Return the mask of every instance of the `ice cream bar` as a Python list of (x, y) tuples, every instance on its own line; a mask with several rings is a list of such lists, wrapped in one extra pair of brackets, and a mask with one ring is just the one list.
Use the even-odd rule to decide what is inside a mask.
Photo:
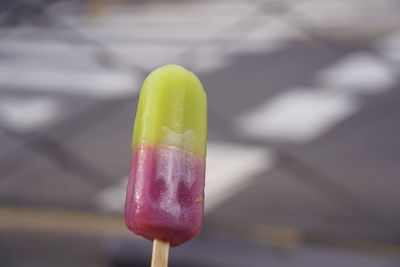
[(127, 190), (125, 209), (125, 220), (128, 227), (133, 232), (150, 240), (157, 239), (167, 241), (172, 246), (177, 246), (193, 238), (199, 234), (203, 222), (205, 159), (206, 154), (207, 112), (206, 95), (200, 81), (194, 74), (179, 66), (173, 65), (168, 65), (155, 70), (145, 79), (141, 91), (134, 126), (132, 146), (131, 165)]

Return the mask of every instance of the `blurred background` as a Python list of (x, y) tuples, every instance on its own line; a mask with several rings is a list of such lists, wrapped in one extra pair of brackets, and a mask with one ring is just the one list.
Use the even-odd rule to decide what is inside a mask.
[(170, 251), (170, 267), (309, 266), (400, 266), (400, 0), (237, 0), (199, 1), (16, 0), (0, 2), (0, 267), (105, 267), (150, 266), (151, 243), (126, 231), (122, 217), (130, 154), (131, 132), (138, 94), (143, 79), (151, 70), (165, 64), (181, 64), (199, 75), (207, 91), (209, 104), (209, 135), (206, 188), (206, 220), (202, 234), (197, 238)]

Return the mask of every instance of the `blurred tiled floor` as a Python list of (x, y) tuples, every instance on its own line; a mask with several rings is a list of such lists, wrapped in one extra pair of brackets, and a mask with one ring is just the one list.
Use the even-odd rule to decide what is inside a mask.
[[(21, 3), (3, 17), (0, 34), (0, 204), (7, 207), (49, 209), (57, 211), (78, 210), (88, 213), (108, 213), (121, 217), (123, 196), (129, 161), (131, 130), (140, 83), (150, 70), (164, 64), (181, 64), (198, 73), (207, 91), (209, 106), (209, 144), (207, 192), (208, 202), (205, 235), (176, 252), (178, 260), (195, 266), (185, 254), (194, 249), (204, 249), (208, 254), (207, 266), (264, 266), (263, 261), (282, 266), (334, 266), (375, 266), (395, 266), (399, 259), (375, 255), (370, 258), (351, 252), (310, 246), (309, 240), (319, 239), (318, 245), (327, 243), (332, 236), (343, 241), (334, 243), (345, 244), (349, 240), (365, 240), (398, 244), (400, 235), (398, 207), (399, 198), (400, 110), (398, 105), (400, 80), (398, 25), (399, 2), (345, 1), (326, 3), (320, 1), (282, 2), (231, 1), (181, 2), (135, 2), (123, 5), (75, 2), (55, 2), (42, 8), (34, 1)], [(300, 250), (280, 249), (255, 243), (250, 225), (273, 227), (285, 227), (308, 237), (289, 241), (301, 246)], [(41, 240), (35, 233), (30, 238), (15, 232), (16, 251), (26, 240)], [(137, 263), (147, 256), (138, 241), (128, 241), (127, 247), (140, 250)], [(38, 266), (67, 266), (35, 257)], [(27, 266), (11, 255), (5, 266)], [(363, 22), (375, 14), (376, 27), (363, 26)], [(229, 236), (213, 237), (221, 223)], [(234, 237), (229, 224), (237, 226), (245, 234)], [(60, 248), (69, 241), (43, 241), (45, 248), (59, 242)], [(103, 242), (88, 236), (76, 236), (90, 243)], [(215, 258), (219, 251), (233, 260)], [(11, 248), (2, 243), (0, 253), (6, 253)], [(124, 258), (128, 253), (117, 249), (116, 256)], [(92, 266), (87, 261), (73, 266)], [(101, 254), (99, 244), (92, 253)], [(244, 257), (236, 258), (241, 247)], [(264, 248), (273, 254), (263, 255)], [(8, 239), (14, 234), (4, 232)]]

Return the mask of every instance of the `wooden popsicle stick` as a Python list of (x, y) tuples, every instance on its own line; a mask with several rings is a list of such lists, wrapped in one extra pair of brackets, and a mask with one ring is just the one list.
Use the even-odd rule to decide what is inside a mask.
[(169, 242), (160, 240), (158, 239), (154, 239), (153, 244), (153, 250), (152, 254), (151, 267), (167, 267), (168, 265), (169, 244)]

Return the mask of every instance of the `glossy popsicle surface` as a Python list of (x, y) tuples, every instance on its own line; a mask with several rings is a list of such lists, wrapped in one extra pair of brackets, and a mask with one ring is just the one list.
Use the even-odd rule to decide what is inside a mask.
[(151, 240), (158, 239), (169, 241), (172, 246), (176, 246), (191, 239), (200, 233), (203, 220), (205, 155), (206, 151), (207, 118), (206, 95), (198, 78), (192, 73), (181, 67), (173, 65), (168, 65), (153, 71), (146, 79), (142, 87), (135, 120), (132, 148), (131, 168), (127, 191), (125, 210), (125, 220), (128, 228), (137, 234)]

